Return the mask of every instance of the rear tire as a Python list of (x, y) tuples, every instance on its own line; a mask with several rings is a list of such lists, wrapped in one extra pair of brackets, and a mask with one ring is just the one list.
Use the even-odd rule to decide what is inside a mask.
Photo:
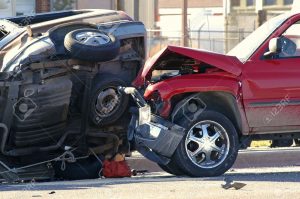
[(126, 87), (127, 85), (123, 80), (115, 75), (110, 74), (106, 73), (107, 74), (100, 74), (95, 77), (93, 81), (92, 92), (91, 105), (90, 114), (90, 118), (92, 122), (95, 126), (99, 127), (112, 124), (122, 117), (128, 106), (129, 100), (129, 96), (125, 94), (118, 91), (118, 86)]
[(231, 121), (227, 117), (220, 113), (213, 111), (203, 111), (192, 123), (187, 120), (182, 120), (180, 125), (186, 128), (186, 134), (176, 150), (174, 156), (174, 160), (187, 175), (194, 177), (208, 177), (221, 175), (231, 168), (235, 161), (237, 156), (239, 147), (238, 140), (238, 135)]

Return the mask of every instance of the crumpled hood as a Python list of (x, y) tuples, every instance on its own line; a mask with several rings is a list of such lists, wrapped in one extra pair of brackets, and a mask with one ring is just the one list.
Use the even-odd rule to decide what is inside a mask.
[(241, 69), (242, 62), (241, 62), (234, 56), (230, 56), (212, 52), (203, 50), (189, 48), (183, 47), (172, 46), (168, 46), (162, 50), (152, 57), (148, 59), (143, 68), (133, 83), (134, 86), (139, 87), (143, 85), (147, 76), (151, 75), (151, 73), (160, 62), (167, 56), (171, 54), (177, 54), (178, 56), (182, 55), (196, 60), (216, 67), (223, 70), (236, 76), (240, 75), (242, 70)]

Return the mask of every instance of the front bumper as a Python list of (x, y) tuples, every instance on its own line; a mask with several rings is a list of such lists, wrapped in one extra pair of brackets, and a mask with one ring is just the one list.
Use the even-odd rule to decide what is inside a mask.
[(151, 114), (150, 108), (147, 104), (143, 98), (136, 89), (132, 88), (129, 89), (123, 88), (123, 91), (128, 94), (131, 94), (133, 98), (137, 104), (139, 108), (131, 108), (132, 117), (128, 130), (128, 141), (134, 141), (136, 149), (144, 156), (148, 159), (157, 163), (165, 165), (169, 162), (176, 149), (183, 138), (185, 130), (184, 128), (176, 124), (170, 122), (156, 115)]

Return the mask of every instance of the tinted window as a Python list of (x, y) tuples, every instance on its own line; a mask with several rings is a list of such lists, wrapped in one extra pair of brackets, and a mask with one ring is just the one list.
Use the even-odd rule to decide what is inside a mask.
[(276, 1), (277, 0), (264, 0), (264, 5), (275, 5)]
[(254, 0), (247, 0), (247, 6), (253, 6), (254, 4)]
[(4, 26), (0, 26), (0, 41), (6, 36), (10, 33), (6, 31)]
[(284, 4), (287, 5), (294, 3), (293, 2), (293, 0), (284, 0)]
[(282, 40), (285, 42), (282, 42), (282, 51), (279, 55), (280, 58), (287, 57), (299, 57), (300, 55), (300, 20), (289, 27), (282, 35)]

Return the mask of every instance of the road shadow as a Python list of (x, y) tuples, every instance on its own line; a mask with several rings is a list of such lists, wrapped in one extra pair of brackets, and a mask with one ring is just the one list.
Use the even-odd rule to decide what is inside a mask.
[(85, 189), (106, 187), (119, 185), (126, 184), (145, 183), (166, 182), (191, 181), (199, 181), (199, 183), (203, 182), (204, 183), (210, 181), (220, 181), (220, 185), (223, 184), (225, 178), (231, 180), (241, 182), (296, 182), (300, 182), (300, 171), (298, 172), (274, 172), (266, 173), (262, 172), (250, 173), (242, 173), (228, 172), (222, 176), (216, 177), (195, 178), (187, 177), (178, 177), (170, 175), (161, 175), (162, 173), (155, 175), (147, 175), (138, 177), (115, 179), (96, 179), (92, 180), (70, 181), (39, 182), (32, 183), (10, 184), (4, 184), (0, 185), (0, 191), (45, 191), (68, 190), (76, 190)]

